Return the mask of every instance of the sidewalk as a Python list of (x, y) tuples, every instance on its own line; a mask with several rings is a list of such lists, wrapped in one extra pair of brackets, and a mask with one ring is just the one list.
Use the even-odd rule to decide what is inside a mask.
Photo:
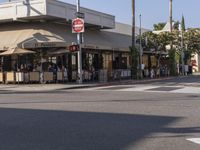
[(152, 83), (154, 82), (167, 80), (176, 78), (178, 77), (167, 77), (165, 78), (150, 79), (136, 80), (125, 80), (117, 81), (102, 83), (85, 83), (80, 85), (75, 83), (73, 84), (35, 84), (11, 84), (5, 85), (7, 84), (1, 84), (0, 87), (0, 92), (1, 94), (12, 93), (12, 92), (17, 93), (32, 93), (53, 92), (72, 89), (85, 88), (95, 87), (106, 86), (118, 85), (129, 84), (141, 84)]
[(0, 87), (0, 91), (3, 95), (3, 92), (20, 92), (18, 93), (23, 92), (30, 92), (34, 93), (35, 91), (35, 93), (51, 91), (56, 91), (61, 90), (68, 89), (83, 88), (92, 86), (96, 86), (96, 84), (85, 84), (81, 85), (77, 84), (11, 84), (7, 85), (1, 84)]

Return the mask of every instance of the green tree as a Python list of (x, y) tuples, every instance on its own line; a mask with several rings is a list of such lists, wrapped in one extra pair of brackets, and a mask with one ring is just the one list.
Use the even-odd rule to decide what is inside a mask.
[(176, 74), (176, 60), (175, 59), (176, 55), (176, 51), (177, 50), (173, 49), (169, 51), (169, 65), (170, 69), (169, 67), (170, 71), (170, 75), (175, 76)]
[(153, 25), (154, 29), (152, 30), (157, 31), (162, 30), (166, 24), (167, 23), (157, 23), (159, 24), (155, 24)]
[[(168, 22), (160, 22), (162, 23), (155, 24), (153, 25), (153, 29), (154, 31), (158, 31), (163, 29), (167, 23)], [(173, 28), (174, 30), (178, 30), (179, 28), (179, 21), (173, 21), (174, 25), (173, 23)]]
[(178, 21), (172, 21), (174, 22), (173, 29), (175, 30), (179, 30), (179, 26), (180, 22)]
[(170, 44), (171, 37), (169, 32), (164, 32), (159, 34), (155, 34), (152, 32), (147, 32), (143, 34), (143, 48), (145, 51), (152, 50), (154, 52), (157, 59), (157, 68), (161, 67), (160, 66), (160, 60), (162, 56), (166, 51), (166, 46)]
[[(180, 31), (178, 30), (179, 22), (175, 22), (175, 29), (171, 32), (163, 32), (159, 34), (155, 34), (152, 32), (147, 32), (142, 35), (142, 46), (144, 51), (152, 50), (155, 56), (156, 56), (158, 61), (157, 63), (157, 67), (159, 67), (160, 63), (160, 59), (162, 55), (164, 52), (168, 52), (169, 58), (169, 62), (168, 64), (170, 68), (170, 74), (172, 75), (176, 75), (176, 62), (179, 62), (181, 57), (180, 58), (181, 52), (181, 42)], [(185, 30), (185, 21), (183, 15), (182, 17), (181, 24), (183, 31), (184, 50), (185, 56), (185, 65), (191, 58), (192, 54), (196, 53), (200, 54), (200, 30), (199, 28), (189, 29)], [(154, 28), (160, 30), (164, 26), (164, 22), (161, 26), (160, 22), (159, 24), (156, 24)], [(169, 47), (171, 43), (173, 43), (172, 50), (168, 50), (170, 49)], [(166, 46), (168, 47), (166, 50)]]
[(134, 79), (138, 78), (138, 63), (139, 59), (138, 59), (139, 57), (139, 53), (137, 48), (135, 47), (129, 47), (131, 54), (131, 70), (132, 78)]
[(185, 28), (185, 20), (183, 15), (182, 14), (181, 27), (181, 28), (184, 33), (186, 29)]
[(185, 46), (184, 53), (185, 54), (184, 61), (186, 65), (187, 63), (191, 58), (191, 55), (195, 53), (196, 53), (200, 54), (200, 29), (196, 28), (197, 29), (189, 29), (185, 32), (184, 33), (184, 42)]
[(191, 51), (191, 53), (200, 53), (200, 29), (188, 29), (188, 31), (184, 33), (184, 39), (187, 51)]

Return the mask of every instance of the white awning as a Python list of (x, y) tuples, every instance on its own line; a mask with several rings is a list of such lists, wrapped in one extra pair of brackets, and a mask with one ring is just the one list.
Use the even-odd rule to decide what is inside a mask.
[[(73, 43), (71, 42), (75, 42), (77, 41), (76, 34), (72, 34), (71, 27), (69, 26), (57, 24), (39, 23), (11, 23), (9, 24), (2, 24), (0, 28), (0, 50), (4, 50), (10, 47), (19, 47), (27, 49), (39, 48), (48, 47), (63, 47), (63, 48), (67, 47)], [(106, 50), (110, 50), (129, 51), (129, 46), (131, 45), (131, 41), (132, 39), (130, 35), (126, 35), (122, 34), (103, 31), (92, 29), (86, 29), (86, 32), (84, 34), (84, 42), (83, 47), (85, 48), (98, 49)]]
[(36, 25), (32, 24), (27, 26), (27, 23), (22, 24), (21, 22), (20, 24), (16, 25), (18, 24), (1, 25), (0, 32), (0, 50), (7, 50), (8, 48), (17, 47), (25, 48), (29, 49), (30, 48), (49, 47), (63, 47), (67, 46), (67, 42), (60, 35), (53, 32), (49, 31), (42, 27), (43, 25), (40, 27), (39, 27)]

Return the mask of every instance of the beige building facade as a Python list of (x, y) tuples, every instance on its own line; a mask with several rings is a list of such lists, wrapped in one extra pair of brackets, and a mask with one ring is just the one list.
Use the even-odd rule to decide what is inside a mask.
[[(2, 52), (0, 65), (1, 70), (2, 82), (37, 82), (63, 82), (76, 81), (77, 75), (77, 52), (71, 53), (69, 50), (69, 46), (77, 42), (76, 35), (71, 32), (71, 25), (72, 19), (76, 18), (75, 14), (76, 10), (76, 6), (55, 0), (39, 0), (21, 1), (19, 0), (0, 4), (0, 51)], [(130, 56), (129, 47), (131, 44), (131, 26), (115, 22), (115, 17), (111, 15), (96, 11), (84, 8), (81, 8), (81, 12), (85, 13), (85, 33), (81, 36), (83, 37), (82, 50), (83, 75), (84, 81), (104, 81), (127, 78), (130, 78), (131, 74), (130, 67)], [(4, 56), (3, 52), (8, 51), (15, 48), (27, 50), (34, 52), (30, 54), (13, 54)]]

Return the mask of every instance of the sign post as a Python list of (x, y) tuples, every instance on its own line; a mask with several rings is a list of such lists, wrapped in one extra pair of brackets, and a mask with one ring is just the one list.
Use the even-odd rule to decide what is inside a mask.
[[(77, 45), (79, 46), (78, 57), (78, 73), (77, 80), (79, 84), (82, 84), (83, 80), (82, 75), (82, 56), (81, 41), (82, 41), (81, 38), (81, 33), (85, 32), (84, 31), (84, 20), (79, 17), (81, 16), (78, 16), (83, 13), (80, 13), (80, 0), (76, 0), (77, 4), (77, 10), (76, 14), (77, 18), (72, 21), (72, 33), (77, 33)], [(77, 15), (78, 13), (79, 15)]]

